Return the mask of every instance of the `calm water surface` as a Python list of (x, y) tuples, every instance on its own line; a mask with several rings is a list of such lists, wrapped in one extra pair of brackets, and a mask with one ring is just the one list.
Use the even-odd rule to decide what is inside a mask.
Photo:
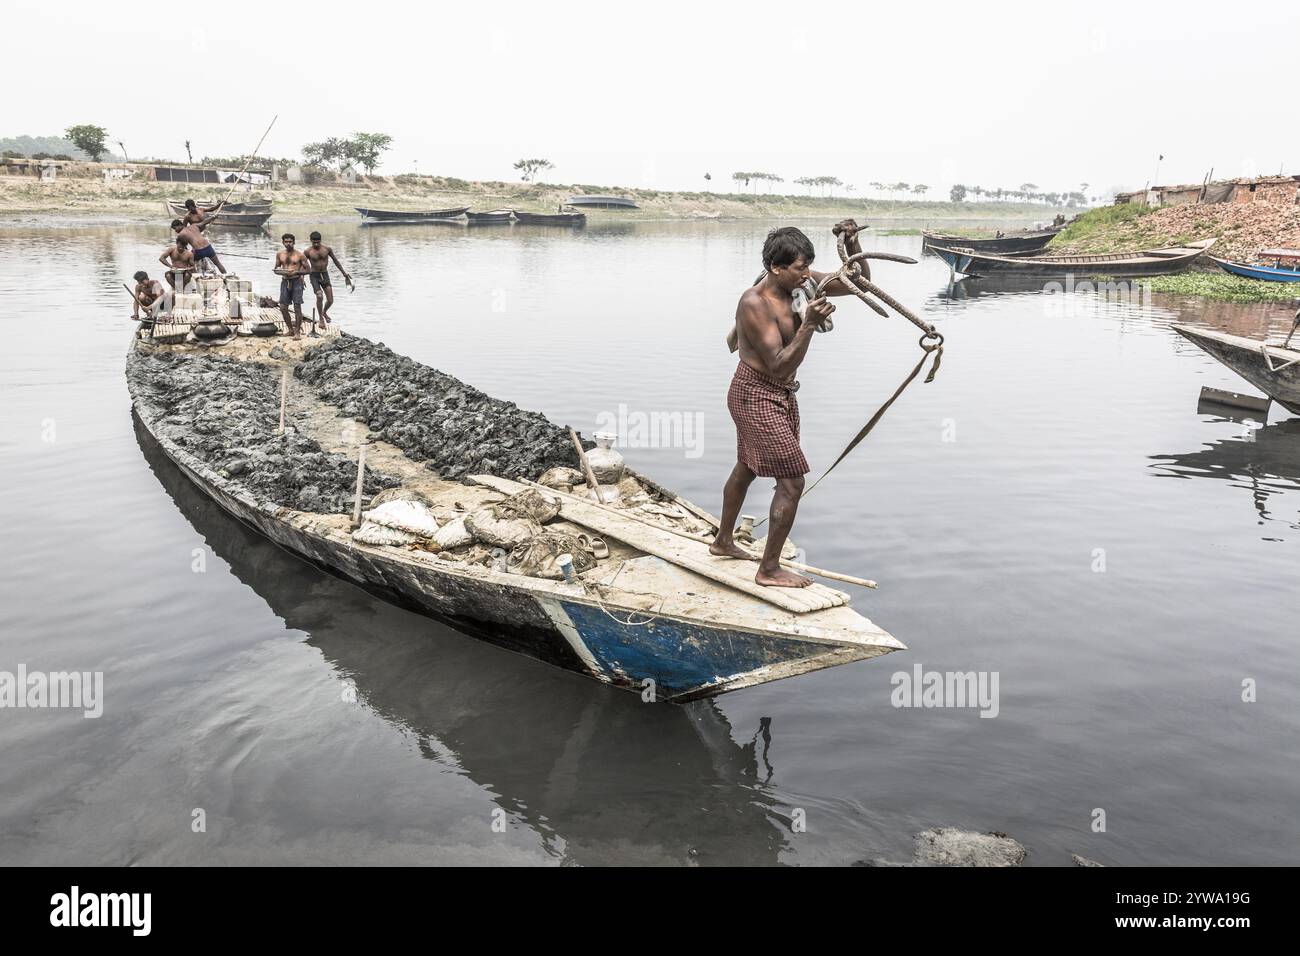
[[(0, 224), (0, 402), (2, 670), (103, 670), (106, 705), (97, 721), (69, 711), (0, 710), (0, 863), (495, 863), (836, 864), (910, 857), (911, 834), (931, 824), (1008, 832), (1029, 846), (1029, 864), (1067, 864), (1071, 850), (1110, 864), (1284, 864), (1300, 857), (1296, 623), (1300, 607), (1300, 421), (1276, 410), (1262, 428), (1196, 405), (1201, 385), (1243, 390), (1245, 385), (1168, 328), (1176, 320), (1260, 335), (1288, 325), (1289, 310), (950, 285), (941, 261), (878, 267), (878, 282), (940, 326), (949, 345), (937, 380), (913, 385), (867, 441), (804, 504), (795, 533), (810, 562), (879, 579), (879, 591), (854, 593), (855, 606), (908, 644), (911, 650), (683, 707), (657, 706), (472, 640), (378, 601), (268, 545), (206, 503), (135, 434), (123, 374), (130, 273), (156, 264), (166, 228), (100, 222)], [(343, 326), (588, 433), (602, 414), (661, 412), (700, 417), (689, 447), (625, 449), (628, 461), (714, 511), (735, 450), (724, 394), (735, 362), (722, 343), (738, 294), (757, 274), (765, 223), (591, 225), (587, 230), (323, 227), (359, 284), (334, 309)], [(915, 329), (846, 301), (832, 334), (816, 337), (800, 377), (806, 452), (819, 474), (917, 360)], [(998, 672), (1001, 711), (894, 709), (889, 676), (919, 663), (927, 669)], [(268, 258), (275, 245), (257, 234), (218, 237), (228, 265), (273, 292)], [(871, 236), (868, 247), (916, 255), (919, 237)], [(807, 224), (826, 267), (835, 257), (827, 223)], [(756, 485), (747, 511), (765, 513), (768, 488)], [(1257, 684), (1258, 702), (1241, 702), (1245, 679)]]

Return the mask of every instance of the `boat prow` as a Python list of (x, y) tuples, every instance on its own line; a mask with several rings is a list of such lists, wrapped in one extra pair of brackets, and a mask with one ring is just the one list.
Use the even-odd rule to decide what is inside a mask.
[(1273, 345), (1257, 340), (1219, 331), (1177, 324), (1170, 327), (1291, 412), (1300, 415), (1300, 350)]

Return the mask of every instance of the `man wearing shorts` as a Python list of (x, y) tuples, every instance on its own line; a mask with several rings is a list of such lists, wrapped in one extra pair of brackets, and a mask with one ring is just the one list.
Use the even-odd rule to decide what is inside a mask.
[(310, 278), (315, 294), (322, 327), (328, 325), (328, 311), (334, 300), (332, 285), (328, 271), (330, 259), (337, 267), (350, 288), (353, 281), (330, 246), (322, 245), (320, 232), (311, 232), (310, 237), (310, 245), (304, 252), (311, 266)]
[(206, 272), (206, 260), (210, 260), (221, 274), (225, 276), (226, 272), (217, 255), (215, 249), (201, 230), (201, 226), (206, 224), (185, 223), (180, 219), (174, 219), (170, 227), (176, 232), (179, 239), (183, 239), (192, 250), (196, 266), (200, 266)]
[[(302, 319), (302, 307), (304, 288), (304, 276), (310, 272), (310, 264), (302, 252), (295, 249), (295, 235), (286, 232), (282, 237), (283, 249), (276, 254), (274, 271), (281, 276), (279, 304), (285, 324), (291, 331), (294, 339), (300, 338)], [(292, 303), (294, 310), (294, 320), (290, 320), (288, 307)]]

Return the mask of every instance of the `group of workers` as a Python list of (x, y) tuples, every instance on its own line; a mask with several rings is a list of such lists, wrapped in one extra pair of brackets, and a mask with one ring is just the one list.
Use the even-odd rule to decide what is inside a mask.
[[(173, 243), (158, 259), (165, 268), (166, 287), (143, 270), (135, 273), (133, 320), (139, 320), (142, 307), (155, 317), (161, 308), (170, 310), (176, 290), (176, 276), (182, 276), (182, 293), (191, 272), (208, 270), (208, 261), (222, 275), (228, 273), (205, 231), (219, 216), (225, 200), (205, 212), (199, 209), (194, 199), (186, 199), (186, 215), (172, 221), (171, 228), (176, 235)], [(320, 324), (327, 327), (334, 295), (328, 267), (332, 260), (350, 289), (354, 287), (353, 280), (331, 247), (323, 244), (321, 234), (313, 230), (309, 237), (310, 244), (304, 251), (296, 248), (296, 237), (290, 232), (281, 236), (282, 249), (275, 254), (273, 270), (282, 278), (278, 302), (286, 326), (295, 339), (300, 338), (303, 319), (302, 307), (305, 282), (309, 278), (315, 294)]]

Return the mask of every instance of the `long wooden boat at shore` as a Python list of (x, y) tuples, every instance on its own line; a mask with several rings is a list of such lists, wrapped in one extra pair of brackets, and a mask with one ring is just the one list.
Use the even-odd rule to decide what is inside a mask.
[(1183, 271), (1218, 241), (1212, 238), (1183, 246), (1121, 253), (1047, 256), (1022, 255), (1018, 256), (995, 256), (957, 248), (934, 247), (933, 251), (948, 263), (953, 272), (973, 277), (1012, 275), (1040, 278), (1055, 278), (1097, 276), (1132, 278), (1171, 274)]
[(1016, 232), (994, 237), (966, 237), (941, 233), (923, 232), (923, 251), (933, 251), (937, 248), (969, 250), (986, 254), (1003, 255), (1036, 252), (1042, 249), (1060, 232), (1060, 228), (1051, 228), (1044, 230)]
[(428, 210), (388, 210), (354, 207), (365, 220), (393, 223), (405, 222), (416, 223), (421, 222), (455, 220), (463, 217), (471, 207), (456, 207)]
[[(684, 702), (903, 649), (903, 644), (848, 606), (849, 594), (820, 584), (801, 589), (763, 587), (753, 582), (754, 563), (711, 556), (703, 510), (679, 497), (660, 498), (669, 505), (636, 512), (497, 475), (475, 474), (466, 483), (446, 479), (323, 400), (294, 368), (310, 360), (310, 351), (341, 336), (333, 325), (320, 340), (231, 335), (223, 347), (192, 340), (168, 345), (142, 331), (133, 335), (125, 364), (136, 421), (192, 484), (231, 516), (291, 553), (391, 601), (447, 623), (470, 635), (611, 685), (672, 702)], [(603, 537), (609, 551), (571, 581), (511, 572), (502, 564), (455, 560), (419, 547), (365, 544), (354, 537), (350, 515), (302, 510), (269, 499), (196, 452), (190, 421), (158, 391), (185, 361), (201, 361), (216, 350), (226, 361), (211, 370), (241, 368), (282, 389), (292, 433), (314, 440), (325, 453), (356, 459), (364, 447), (367, 466), (399, 483), (402, 494), (418, 495), (431, 509), (480, 510), (533, 487), (560, 509), (554, 526), (567, 534)], [(245, 317), (229, 319), (231, 330), (268, 319), (252, 306)], [(628, 472), (635, 487), (669, 495), (648, 479)], [(166, 332), (185, 318), (160, 317), (159, 330)], [(204, 384), (194, 386), (207, 398), (212, 378), (204, 368)]]
[(1261, 341), (1218, 331), (1179, 324), (1170, 327), (1294, 414), (1300, 415), (1300, 349), (1271, 345)]

